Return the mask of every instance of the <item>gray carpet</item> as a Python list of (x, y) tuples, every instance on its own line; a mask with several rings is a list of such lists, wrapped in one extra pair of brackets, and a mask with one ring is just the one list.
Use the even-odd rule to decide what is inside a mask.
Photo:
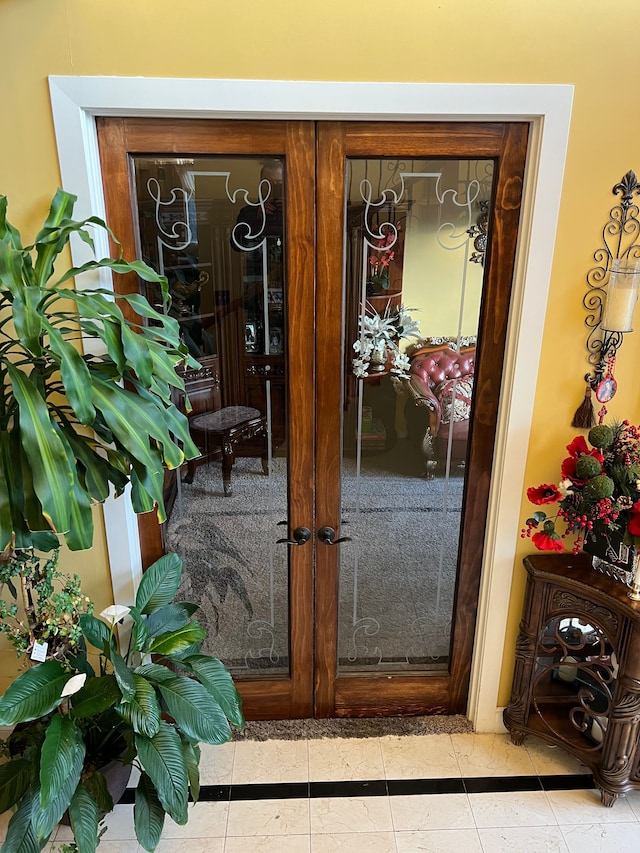
[[(343, 478), (342, 534), (353, 539), (341, 547), (339, 670), (345, 674), (356, 671), (443, 670), (447, 665), (457, 552), (463, 477), (429, 480), (420, 476), (424, 466), (399, 442), (392, 452), (364, 458), (358, 479), (354, 460), (345, 460)], [(198, 617), (208, 631), (207, 651), (220, 657), (237, 675), (267, 670), (272, 674), (288, 673), (288, 547), (275, 542), (286, 535), (287, 528), (278, 523), (286, 518), (286, 459), (275, 459), (271, 476), (264, 477), (259, 459), (238, 458), (232, 471), (233, 496), (223, 497), (220, 463), (198, 467), (193, 485), (183, 485), (167, 530), (167, 546), (183, 556), (185, 568), (182, 594), (202, 607)]]
[(469, 733), (473, 731), (472, 725), (465, 716), (446, 716), (395, 717), (356, 719), (310, 719), (279, 721), (255, 721), (247, 722), (243, 732), (234, 731), (234, 740), (253, 740), (257, 741), (276, 740), (298, 740), (328, 738), (363, 738), (387, 736), (403, 736), (436, 734)]

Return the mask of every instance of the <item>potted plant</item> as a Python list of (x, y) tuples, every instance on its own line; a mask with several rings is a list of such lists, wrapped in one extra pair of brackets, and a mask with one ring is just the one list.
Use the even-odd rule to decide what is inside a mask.
[[(131, 500), (136, 513), (156, 509), (160, 522), (165, 519), (163, 488), (165, 468), (178, 468), (185, 459), (200, 455), (190, 437), (187, 419), (172, 402), (172, 389), (185, 387), (174, 369), (180, 364), (196, 366), (180, 337), (177, 320), (155, 309), (140, 294), (116, 295), (102, 288), (72, 289), (71, 280), (85, 272), (106, 268), (118, 274), (135, 274), (158, 285), (166, 310), (169, 304), (167, 281), (144, 262), (102, 257), (58, 274), (56, 263), (74, 235), (93, 247), (92, 228), (106, 229), (119, 246), (104, 222), (97, 217), (75, 222), (72, 217), (76, 197), (58, 189), (43, 227), (31, 245), (23, 246), (19, 232), (7, 220), (7, 198), (0, 195), (0, 378), (3, 384), (0, 405), (0, 548), (31, 546), (33, 531), (61, 533), (70, 549), (89, 549), (93, 541), (92, 504), (105, 501), (112, 487), (117, 496), (131, 483)], [(127, 319), (120, 306), (125, 303), (136, 313), (136, 319)], [(50, 539), (51, 549), (58, 540)]]
[(353, 369), (355, 376), (359, 378), (367, 376), (371, 372), (380, 372), (385, 370), (390, 355), (391, 359), (390, 372), (399, 378), (406, 378), (410, 367), (409, 358), (400, 350), (399, 345), (402, 339), (419, 338), (419, 323), (413, 320), (408, 312), (402, 305), (395, 310), (388, 303), (382, 315), (374, 310), (360, 315), (359, 320), (360, 336), (352, 345), (357, 356), (353, 361)]
[[(183, 568), (176, 555), (167, 555), (145, 573), (132, 607), (102, 611), (109, 624), (95, 617), (76, 580), (57, 572), (57, 558), (61, 538), (73, 551), (88, 548), (93, 544), (92, 506), (130, 486), (134, 511), (156, 511), (161, 522), (166, 516), (163, 497), (164, 472), (200, 454), (190, 438), (187, 419), (172, 403), (172, 390), (185, 388), (175, 369), (179, 365), (196, 366), (180, 337), (177, 321), (169, 316), (168, 281), (142, 262), (106, 257), (57, 273), (57, 261), (74, 235), (93, 247), (91, 229), (106, 228), (116, 246), (120, 245), (101, 218), (72, 219), (76, 197), (58, 189), (43, 227), (31, 245), (23, 246), (19, 232), (7, 220), (7, 199), (0, 195), (0, 511), (0, 580), (14, 600), (2, 604), (3, 631), (32, 665), (13, 682), (0, 701), (0, 725), (17, 726), (7, 743), (11, 759), (0, 769), (0, 812), (15, 807), (2, 853), (39, 850), (66, 810), (80, 853), (96, 850), (99, 820), (114, 804), (99, 767), (105, 744), (122, 765), (137, 762), (144, 770), (135, 793), (140, 844), (151, 851), (158, 842), (165, 812), (184, 824), (188, 794), (198, 797), (198, 740), (219, 743), (230, 738), (229, 720), (242, 726), (239, 699), (229, 675), (220, 662), (198, 652), (204, 631), (192, 618), (196, 605), (173, 602)], [(104, 288), (72, 289), (71, 279), (102, 267), (118, 274), (134, 274), (157, 285), (163, 305), (156, 311), (140, 294), (116, 295)], [(131, 621), (131, 639), (126, 649), (119, 648), (114, 625), (125, 616)], [(98, 666), (94, 666), (86, 644), (97, 650)]]
[(600, 559), (629, 568), (640, 543), (640, 429), (626, 421), (595, 426), (588, 432), (588, 443), (582, 435), (577, 435), (567, 447), (568, 455), (561, 464), (561, 478), (558, 484), (544, 484), (527, 490), (528, 501), (539, 507), (557, 504), (557, 513), (549, 516), (544, 509), (537, 509), (527, 521), (521, 535), (530, 539), (538, 550), (562, 552), (566, 550), (565, 540), (572, 537), (571, 550), (577, 554), (582, 548), (593, 553)]
[[(114, 792), (103, 775), (112, 758), (116, 767), (137, 766), (141, 771), (135, 792), (134, 820), (137, 839), (144, 849), (153, 852), (160, 839), (166, 813), (178, 824), (186, 824), (188, 797), (198, 800), (200, 743), (220, 744), (231, 738), (230, 724), (243, 726), (240, 698), (229, 674), (220, 661), (199, 651), (205, 632), (192, 616), (197, 607), (189, 602), (174, 602), (183, 567), (176, 554), (165, 555), (144, 573), (132, 607), (111, 606), (96, 617), (90, 601), (82, 595), (77, 578), (68, 578), (56, 570), (56, 557), (44, 559), (23, 552), (20, 567), (4, 565), (3, 583), (18, 584), (24, 595), (24, 618), (9, 604), (2, 602), (3, 628), (20, 654), (41, 659), (17, 678), (0, 699), (0, 725), (16, 727), (6, 742), (7, 761), (0, 766), (0, 813), (14, 807), (2, 853), (41, 850), (66, 812), (79, 853), (93, 853), (99, 840), (101, 819), (114, 807)], [(126, 648), (120, 648), (115, 625), (127, 619), (131, 628)]]

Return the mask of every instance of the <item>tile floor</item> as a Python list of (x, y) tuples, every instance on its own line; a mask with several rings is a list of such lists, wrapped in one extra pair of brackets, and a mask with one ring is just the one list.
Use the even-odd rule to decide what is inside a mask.
[[(561, 751), (530, 737), (521, 748), (512, 745), (507, 735), (463, 734), (410, 737), (260, 742), (241, 741), (217, 747), (203, 747), (202, 776), (204, 799), (192, 807), (188, 824), (182, 828), (167, 819), (158, 853), (416, 853), (610, 853), (631, 853), (640, 849), (640, 792), (633, 792), (609, 809), (602, 806), (584, 767)], [(111, 816), (98, 853), (142, 853), (135, 840), (131, 805), (119, 805)], [(59, 827), (55, 842), (67, 840), (69, 828)]]

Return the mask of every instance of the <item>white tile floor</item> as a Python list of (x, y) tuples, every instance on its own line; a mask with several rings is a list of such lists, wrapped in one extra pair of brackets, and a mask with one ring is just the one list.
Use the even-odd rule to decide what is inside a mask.
[[(182, 828), (167, 820), (158, 853), (299, 853), (514, 853), (634, 853), (640, 849), (640, 791), (618, 800), (611, 809), (601, 806), (597, 790), (536, 791), (498, 793), (449, 793), (358, 797), (352, 796), (202, 802), (190, 807), (190, 821)], [(242, 741), (217, 747), (203, 747), (202, 784), (223, 785), (324, 781), (490, 777), (583, 774), (586, 769), (564, 753), (530, 737), (521, 748), (512, 745), (507, 735), (460, 734), (417, 737), (254, 742)], [(108, 821), (108, 828), (98, 853), (141, 853), (133, 831), (132, 806), (119, 805)], [(69, 830), (61, 826), (54, 841), (61, 842), (69, 837)]]

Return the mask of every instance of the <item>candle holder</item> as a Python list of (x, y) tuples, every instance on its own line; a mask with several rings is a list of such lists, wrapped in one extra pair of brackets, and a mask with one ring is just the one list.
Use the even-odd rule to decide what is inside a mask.
[(603, 245), (593, 254), (597, 265), (587, 273), (588, 290), (583, 299), (583, 304), (587, 311), (585, 324), (589, 330), (586, 343), (588, 360), (594, 369), (585, 375), (586, 388), (584, 401), (573, 416), (572, 427), (589, 428), (595, 424), (595, 415), (591, 399), (592, 391), (601, 405), (597, 420), (601, 424), (607, 411), (606, 405), (615, 395), (617, 388), (614, 372), (617, 353), (623, 341), (624, 334), (632, 331), (633, 313), (637, 302), (640, 283), (640, 210), (633, 197), (640, 195), (640, 185), (633, 171), (629, 171), (612, 189), (614, 195), (621, 196), (621, 200), (609, 211), (609, 219), (602, 231)]
[(633, 561), (633, 573), (630, 591), (627, 593), (629, 598), (634, 601), (640, 601), (640, 555), (636, 551)]

